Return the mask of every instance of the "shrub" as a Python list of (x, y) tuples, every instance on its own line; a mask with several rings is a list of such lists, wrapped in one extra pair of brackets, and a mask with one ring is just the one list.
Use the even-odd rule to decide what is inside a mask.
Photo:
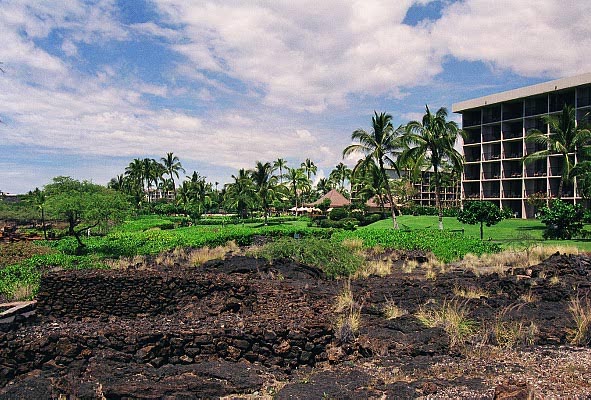
[(281, 258), (290, 258), (297, 262), (322, 269), (329, 277), (348, 276), (354, 273), (361, 265), (363, 261), (363, 257), (352, 252), (340, 242), (336, 242), (331, 240), (311, 238), (295, 239), (283, 238), (266, 244), (256, 251), (254, 255), (271, 260)]
[(567, 203), (559, 199), (554, 199), (548, 207), (543, 207), (540, 211), (541, 216), (540, 219), (546, 226), (542, 237), (548, 239), (571, 239), (579, 234), (583, 228), (583, 210), (581, 204), (574, 204)]
[(329, 216), (330, 220), (334, 221), (338, 221), (348, 217), (348, 213), (346, 209), (342, 208), (334, 208), (329, 212)]

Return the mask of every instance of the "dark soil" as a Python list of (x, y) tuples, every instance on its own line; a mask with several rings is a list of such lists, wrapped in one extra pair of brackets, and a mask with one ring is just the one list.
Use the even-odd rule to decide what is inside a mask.
[[(361, 319), (359, 331), (344, 336), (336, 327), (340, 314), (334, 311), (335, 299), (347, 282), (327, 280), (320, 270), (285, 259), (269, 263), (240, 255), (223, 261), (210, 261), (201, 268), (203, 278), (239, 289), (239, 297), (212, 290), (208, 296), (181, 303), (176, 310), (159, 316), (149, 315), (132, 317), (100, 315), (56, 319), (47, 314), (0, 332), (0, 342), (8, 344), (0, 350), (0, 398), (29, 399), (50, 399), (65, 394), (72, 398), (101, 399), (139, 398), (144, 399), (253, 398), (304, 399), (314, 398), (355, 399), (380, 398), (524, 398), (528, 396), (585, 397), (591, 395), (591, 355), (588, 348), (569, 348), (569, 333), (575, 324), (569, 309), (570, 300), (587, 298), (591, 289), (591, 256), (554, 255), (540, 265), (527, 269), (514, 269), (503, 275), (493, 274), (478, 276), (471, 272), (457, 269), (438, 274), (435, 280), (426, 279), (423, 267), (406, 274), (396, 267), (391, 275), (352, 281), (351, 288)], [(466, 317), (481, 329), (457, 344), (442, 327), (427, 327), (416, 316), (418, 311), (438, 310), (444, 304), (453, 304), (466, 310)], [(529, 336), (517, 339), (512, 348), (505, 348), (494, 333), (494, 321), (532, 329)], [(391, 320), (384, 318), (384, 307), (394, 303), (407, 314)], [(459, 297), (459, 289), (477, 289), (484, 293), (479, 299)], [(156, 270), (167, 273), (169, 269), (155, 266)]]

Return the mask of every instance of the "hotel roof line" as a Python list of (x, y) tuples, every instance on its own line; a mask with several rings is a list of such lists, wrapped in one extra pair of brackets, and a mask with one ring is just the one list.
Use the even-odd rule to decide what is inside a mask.
[(591, 83), (591, 72), (571, 77), (563, 78), (520, 88), (493, 94), (452, 104), (452, 111), (456, 113), (471, 109), (531, 96), (542, 94), (553, 91), (560, 90)]

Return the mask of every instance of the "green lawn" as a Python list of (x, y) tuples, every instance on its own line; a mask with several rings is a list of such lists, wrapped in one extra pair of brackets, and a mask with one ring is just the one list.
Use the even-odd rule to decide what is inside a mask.
[[(484, 226), (484, 240), (490, 240), (498, 242), (503, 246), (510, 247), (515, 244), (523, 243), (527, 240), (537, 241), (545, 245), (568, 245), (575, 246), (584, 251), (591, 251), (591, 240), (572, 240), (568, 241), (544, 240), (542, 236), (544, 225), (538, 220), (508, 219), (510, 220), (503, 220), (496, 225), (489, 227)], [(424, 229), (438, 229), (438, 216), (418, 216), (404, 215), (397, 218), (401, 229), (413, 230)], [(455, 217), (443, 217), (444, 230), (459, 230), (464, 229), (466, 236), (480, 237), (479, 225), (468, 225), (460, 223)], [(386, 219), (358, 229), (387, 228), (392, 228), (392, 223), (391, 219)], [(586, 229), (591, 229), (591, 225), (587, 225)]]

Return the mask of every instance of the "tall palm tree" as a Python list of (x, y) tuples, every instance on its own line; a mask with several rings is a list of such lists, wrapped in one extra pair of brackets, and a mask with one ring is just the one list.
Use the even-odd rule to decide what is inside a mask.
[(351, 179), (352, 170), (347, 167), (344, 163), (341, 162), (335, 166), (335, 167), (331, 172), (329, 176), (330, 179), (339, 184), (339, 190), (342, 192), (345, 188), (345, 181)]
[(268, 162), (263, 163), (258, 160), (254, 169), (250, 172), (252, 180), (256, 188), (258, 197), (264, 212), (264, 224), (267, 225), (267, 221), (270, 204), (275, 197), (275, 192), (277, 188), (277, 177), (273, 176), (273, 166)]
[(295, 201), (296, 214), (297, 216), (298, 198), (298, 193), (309, 189), (310, 182), (307, 178), (302, 168), (288, 168), (286, 175), (287, 180), (287, 184), (293, 194), (294, 201)]
[(305, 173), (309, 183), (307, 187), (306, 197), (309, 202), (311, 193), (310, 193), (312, 186), (312, 178), (311, 180), (312, 175), (316, 175), (317, 171), (317, 167), (314, 163), (313, 161), (308, 158), (303, 162), (302, 162), (300, 166)]
[(175, 176), (179, 179), (179, 172), (186, 173), (178, 157), (171, 152), (167, 152), (166, 157), (161, 157), (161, 161), (164, 166), (169, 177), (172, 183), (173, 191), (176, 199), (176, 187), (174, 177)]
[(523, 158), (523, 162), (528, 163), (536, 160), (545, 159), (552, 154), (559, 154), (562, 160), (561, 173), (557, 197), (562, 198), (564, 182), (569, 182), (572, 178), (571, 174), (575, 165), (574, 154), (588, 147), (591, 143), (591, 130), (577, 127), (574, 108), (565, 104), (560, 115), (545, 115), (541, 117), (543, 123), (548, 125), (550, 130), (550, 135), (536, 129), (529, 130), (525, 140), (545, 147), (546, 148), (527, 155)]
[(309, 181), (311, 181), (311, 175), (316, 175), (317, 171), (317, 166), (314, 164), (315, 163), (308, 158), (303, 162), (302, 162), (300, 166), (304, 171)]
[(279, 169), (279, 182), (282, 183), (283, 181), (283, 169), (286, 169), (287, 167), (287, 162), (286, 160), (282, 158), (278, 158), (278, 159), (274, 161), (273, 166), (274, 169)]
[(362, 167), (373, 162), (377, 167), (387, 194), (394, 228), (398, 230), (398, 224), (396, 218), (396, 208), (385, 168), (386, 165), (399, 172), (398, 168), (395, 161), (392, 157), (396, 154), (400, 146), (397, 135), (399, 130), (394, 128), (391, 121), (392, 116), (385, 113), (378, 114), (375, 110), (372, 119), (372, 129), (369, 133), (362, 129), (355, 130), (352, 134), (351, 139), (360, 143), (348, 145), (343, 151), (343, 157), (355, 153), (361, 153), (365, 155), (362, 162), (358, 163), (356, 167)]
[(232, 175), (234, 182), (226, 185), (225, 200), (227, 205), (231, 208), (235, 209), (240, 214), (242, 218), (245, 218), (249, 208), (252, 208), (255, 202), (256, 194), (256, 190), (249, 173), (244, 169), (240, 169), (237, 176)]
[(447, 162), (451, 165), (453, 169), (461, 170), (463, 163), (463, 157), (454, 147), (455, 144), (459, 137), (466, 136), (455, 121), (447, 121), (447, 109), (443, 107), (438, 110), (434, 115), (426, 105), (426, 112), (421, 121), (411, 121), (406, 126), (406, 131), (402, 138), (403, 143), (409, 147), (401, 153), (399, 160), (400, 164), (406, 164), (409, 160), (424, 157), (429, 160), (431, 166), (432, 166), (435, 178), (435, 195), (436, 207), (438, 211), (439, 223), (439, 229), (443, 230), (443, 214), (440, 197), (441, 185), (441, 168), (443, 164)]

